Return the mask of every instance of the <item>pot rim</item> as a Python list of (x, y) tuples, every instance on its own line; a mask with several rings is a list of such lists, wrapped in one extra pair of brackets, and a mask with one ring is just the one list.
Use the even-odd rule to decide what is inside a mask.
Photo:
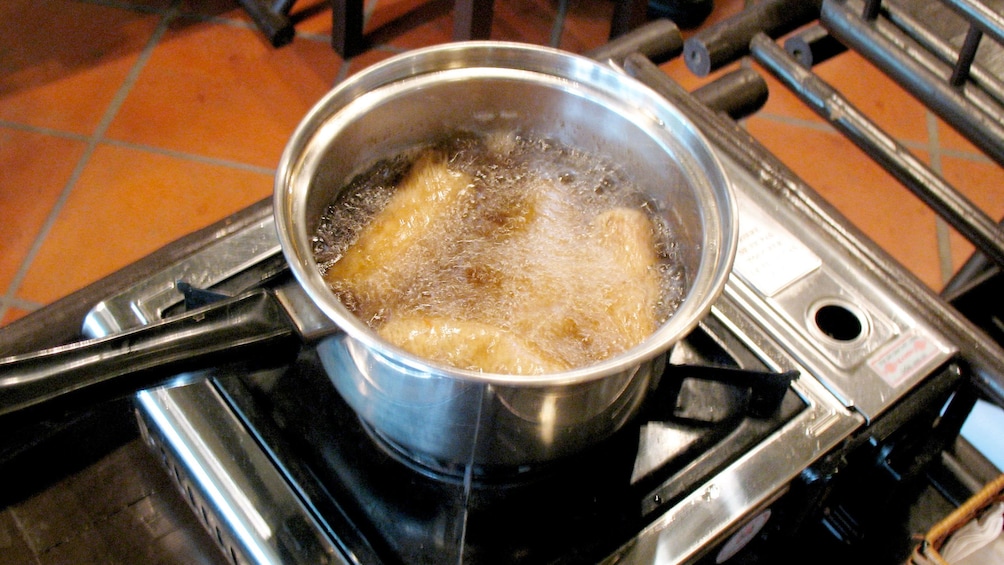
[[(738, 238), (738, 223), (732, 184), (707, 140), (673, 104), (635, 79), (591, 59), (549, 47), (497, 41), (473, 41), (446, 44), (414, 50), (384, 60), (343, 81), (322, 98), (301, 121), (282, 154), (275, 177), (274, 212), (281, 248), (294, 275), (314, 303), (347, 335), (388, 362), (421, 377), (435, 377), (510, 386), (563, 386), (625, 373), (662, 354), (693, 330), (722, 292), (734, 261)], [(606, 83), (630, 88), (634, 110), (662, 130), (686, 131), (688, 148), (697, 153), (692, 157), (700, 163), (700, 189), (709, 193), (699, 195), (709, 207), (704, 219), (707, 242), (701, 253), (701, 261), (681, 305), (653, 334), (637, 345), (603, 361), (557, 373), (534, 375), (500, 374), (461, 369), (421, 358), (383, 340), (371, 329), (347, 310), (324, 283), (313, 257), (303, 209), (307, 190), (295, 191), (297, 177), (306, 158), (304, 152), (313, 136), (335, 115), (376, 89), (431, 73), (459, 69), (495, 68), (527, 70), (513, 65), (529, 62), (534, 73), (555, 75), (582, 88), (608, 94)], [(545, 71), (558, 61), (570, 76)], [(458, 64), (461, 58), (487, 62), (473, 65)], [(343, 103), (332, 112), (331, 106), (344, 99)]]

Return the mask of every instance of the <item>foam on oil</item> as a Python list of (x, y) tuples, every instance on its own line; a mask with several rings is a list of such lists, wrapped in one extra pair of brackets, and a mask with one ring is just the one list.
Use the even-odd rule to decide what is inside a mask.
[(325, 212), (314, 237), (314, 254), (327, 281), (343, 303), (387, 340), (418, 355), (453, 366), (489, 372), (525, 374), (554, 372), (596, 363), (640, 343), (674, 312), (683, 298), (687, 282), (671, 228), (650, 210), (645, 193), (611, 162), (550, 141), (506, 132), (481, 135), (462, 133), (379, 161), (355, 177)]

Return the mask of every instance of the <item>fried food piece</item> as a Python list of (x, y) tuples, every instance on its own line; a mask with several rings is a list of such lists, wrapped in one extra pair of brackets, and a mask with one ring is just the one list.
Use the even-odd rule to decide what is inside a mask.
[(416, 355), (456, 367), (493, 373), (530, 375), (559, 372), (570, 367), (548, 356), (512, 332), (484, 323), (433, 317), (417, 318), (397, 318), (386, 323), (378, 329), (378, 334), (388, 341)]
[(653, 227), (647, 215), (641, 210), (625, 208), (615, 208), (598, 214), (593, 220), (592, 227), (600, 245), (610, 250), (621, 269), (620, 277), (603, 290), (602, 303), (607, 306), (607, 314), (615, 326), (617, 333), (623, 337), (625, 348), (633, 347), (653, 333), (657, 329), (656, 308), (660, 295), (660, 285), (657, 269), (659, 259), (656, 252)]
[[(431, 151), (423, 154), (418, 158), (385, 207), (367, 225), (341, 258), (330, 267), (325, 276), (328, 283), (356, 287), (364, 280), (369, 279), (379, 287), (393, 284), (398, 274), (396, 260), (401, 253), (430, 234), (443, 219), (457, 209), (457, 203), (473, 180), (467, 175), (448, 168), (443, 155)], [(378, 293), (392, 288), (374, 288)]]
[(534, 257), (520, 272), (509, 272), (505, 282), (511, 295), (520, 296), (504, 326), (523, 338), (546, 349), (548, 354), (572, 366), (580, 366), (609, 358), (639, 344), (658, 328), (657, 305), (660, 298), (660, 285), (654, 228), (647, 215), (641, 210), (617, 207), (592, 216), (581, 232), (573, 216), (559, 210), (561, 201), (541, 202), (540, 209), (557, 213), (541, 213), (529, 234), (535, 237), (524, 251)]
[(657, 310), (661, 290), (653, 225), (644, 211), (621, 207), (596, 213), (594, 208), (584, 207), (559, 185), (548, 179), (527, 179), (517, 189), (490, 191), (481, 179), (448, 168), (444, 154), (430, 150), (418, 157), (383, 209), (360, 231), (356, 240), (325, 274), (330, 286), (351, 311), (369, 324), (383, 339), (415, 355), (463, 369), (503, 374), (539, 374), (559, 372), (607, 359), (641, 343), (658, 327)]

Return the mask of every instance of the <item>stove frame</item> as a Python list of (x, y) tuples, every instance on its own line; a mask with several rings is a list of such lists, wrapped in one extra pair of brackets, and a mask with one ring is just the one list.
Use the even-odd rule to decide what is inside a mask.
[[(790, 385), (807, 407), (756, 447), (711, 476), (683, 486), (671, 479), (655, 486), (641, 505), (648, 525), (600, 560), (605, 562), (686, 561), (738, 552), (767, 522), (774, 507), (771, 528), (809, 511), (816, 498), (787, 507), (788, 494), (818, 483), (812, 476), (832, 477), (843, 465), (840, 459), (856, 443), (855, 436), (890, 413), (923, 380), (938, 380), (940, 385), (922, 387), (943, 399), (959, 383), (960, 375), (949, 362), (958, 351), (944, 337), (906, 309), (854, 261), (848, 259), (846, 249), (829, 243), (823, 230), (783, 204), (726, 155), (726, 170), (740, 189), (739, 206), (748, 255), (779, 247), (784, 258), (801, 257), (800, 265), (780, 278), (764, 278), (753, 263), (740, 260), (711, 316), (741, 338), (755, 357), (772, 371), (796, 370), (801, 377)], [(380, 552), (338, 504), (312, 496), (311, 487), (288, 480), (292, 467), (246, 421), (219, 382), (226, 374), (183, 375), (191, 385), (145, 391), (137, 397), (137, 411), (145, 437), (161, 457), (207, 528), (234, 562), (369, 562), (382, 559)], [(177, 309), (183, 297), (175, 288), (178, 280), (224, 292), (275, 280), (284, 270), (270, 218), (264, 218), (96, 306), (86, 318), (85, 330), (95, 337), (157, 319)], [(848, 341), (825, 336), (809, 314), (820, 300), (853, 308), (852, 314), (862, 317), (862, 334)], [(886, 356), (898, 337), (925, 344), (931, 355), (912, 359), (921, 364), (907, 373), (881, 379), (868, 359)], [(768, 252), (767, 259), (779, 259), (777, 250)], [(865, 281), (853, 288), (847, 280)]]

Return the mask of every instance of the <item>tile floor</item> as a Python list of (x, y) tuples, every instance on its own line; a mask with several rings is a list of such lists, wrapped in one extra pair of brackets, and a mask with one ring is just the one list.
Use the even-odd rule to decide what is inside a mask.
[[(291, 44), (276, 50), (269, 46), (234, 0), (4, 0), (0, 5), (0, 255), (0, 325), (6, 324), (131, 262), (185, 234), (211, 223), (271, 194), (273, 171), (287, 138), (308, 109), (336, 82), (376, 61), (411, 48), (449, 40), (451, 14), (444, 8), (412, 27), (398, 30), (365, 54), (344, 61), (328, 45), (332, 19), (323, 0), (302, 0), (294, 5), (298, 34)], [(745, 125), (853, 221), (935, 290), (968, 255), (971, 248), (910, 194), (783, 89), (772, 85), (770, 102)], [(839, 85), (854, 103), (997, 219), (1004, 215), (1004, 199), (1000, 194), (1004, 172), (854, 54), (845, 54), (816, 68), (825, 79)], [(558, 8), (553, 0), (497, 0), (492, 38), (548, 45)], [(611, 0), (571, 0), (559, 47), (579, 53), (606, 42), (612, 8)], [(418, 0), (369, 0), (367, 31), (376, 30), (418, 4)], [(663, 67), (689, 89), (702, 83), (678, 58)], [(710, 24), (742, 9), (743, 0), (718, 0)]]

